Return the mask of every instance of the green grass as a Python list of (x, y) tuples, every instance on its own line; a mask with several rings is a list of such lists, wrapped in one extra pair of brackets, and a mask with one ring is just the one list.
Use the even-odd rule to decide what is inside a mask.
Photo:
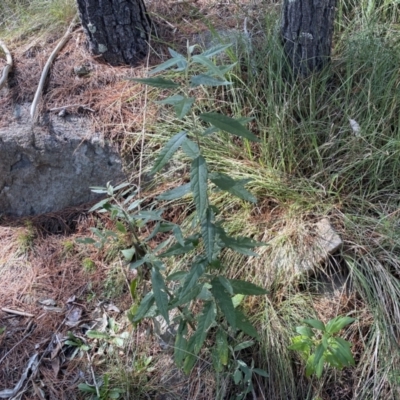
[(66, 28), (76, 14), (76, 5), (74, 0), (2, 0), (0, 4), (0, 35), (5, 42), (13, 41), (20, 42), (27, 42), (45, 40), (51, 35), (58, 34)]

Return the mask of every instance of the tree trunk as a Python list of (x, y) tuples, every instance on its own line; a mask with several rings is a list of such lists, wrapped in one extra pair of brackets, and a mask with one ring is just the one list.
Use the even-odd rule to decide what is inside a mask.
[(330, 60), (336, 0), (284, 0), (281, 25), (281, 32), (285, 53), (289, 60), (295, 73), (304, 76), (308, 76), (312, 72), (320, 70)]
[(120, 65), (124, 64), (135, 65), (147, 55), (149, 47), (148, 42), (151, 26), (151, 22), (146, 11), (143, 0), (77, 0), (78, 8), (83, 28), (88, 39), (90, 51), (95, 55), (101, 56), (105, 61), (113, 65)]

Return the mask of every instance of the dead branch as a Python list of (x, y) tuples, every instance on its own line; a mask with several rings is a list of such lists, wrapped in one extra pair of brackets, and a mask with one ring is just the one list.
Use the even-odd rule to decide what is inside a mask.
[(5, 44), (1, 39), (0, 42), (0, 46), (3, 50), (6, 56), (6, 62), (7, 62), (5, 67), (3, 70), (2, 75), (0, 81), (0, 89), (4, 86), (7, 81), (8, 75), (13, 66), (13, 62), (11, 54)]
[(35, 94), (30, 110), (30, 115), (33, 121), (35, 118), (35, 113), (37, 105), (40, 99), (48, 72), (52, 63), (61, 49), (62, 49), (69, 39), (76, 24), (77, 16), (75, 16), (73, 20), (67, 30), (67, 31), (51, 54), (45, 65), (43, 70), (41, 76), (38, 87)]
[(16, 315), (30, 317), (34, 317), (34, 315), (30, 313), (25, 312), (17, 310), (13, 310), (8, 308), (2, 308), (1, 310), (7, 313), (13, 314)]

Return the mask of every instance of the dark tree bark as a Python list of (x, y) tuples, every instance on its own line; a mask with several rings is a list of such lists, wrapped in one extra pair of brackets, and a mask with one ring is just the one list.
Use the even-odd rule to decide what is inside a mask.
[(281, 32), (285, 54), (289, 59), (295, 73), (306, 76), (315, 71), (319, 70), (330, 61), (336, 0), (284, 0), (281, 25)]
[(120, 65), (124, 64), (135, 65), (147, 55), (149, 47), (148, 40), (151, 28), (151, 22), (145, 8), (143, 0), (77, 0), (78, 8), (83, 28), (88, 39), (90, 49), (93, 54), (100, 56), (107, 62), (113, 65)]

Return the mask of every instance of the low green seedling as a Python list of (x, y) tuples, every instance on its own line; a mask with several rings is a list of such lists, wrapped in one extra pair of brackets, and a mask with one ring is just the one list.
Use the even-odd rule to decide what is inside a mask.
[(345, 327), (355, 321), (354, 318), (338, 316), (329, 321), (326, 325), (321, 320), (311, 319), (304, 320), (305, 325), (297, 327), (295, 331), (299, 334), (292, 339), (292, 344), (288, 349), (298, 351), (302, 357), (306, 362), (306, 376), (309, 377), (314, 374), (319, 378), (321, 378), (325, 363), (340, 370), (347, 366), (354, 366), (355, 364), (351, 351), (350, 343), (342, 338), (335, 335)]
[(82, 383), (78, 385), (78, 389), (82, 392), (90, 396), (90, 399), (95, 400), (104, 400), (119, 399), (124, 392), (122, 389), (116, 388), (110, 388), (110, 384), (108, 375), (106, 374), (102, 377), (102, 381), (97, 388), (93, 385), (90, 385), (86, 383)]

